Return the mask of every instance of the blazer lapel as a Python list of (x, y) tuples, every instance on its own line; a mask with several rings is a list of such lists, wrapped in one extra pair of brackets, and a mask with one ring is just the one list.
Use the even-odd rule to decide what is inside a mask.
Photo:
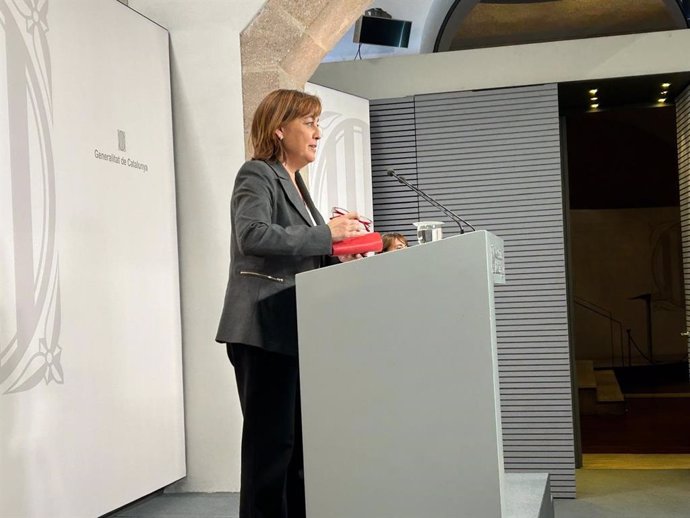
[[(307, 211), (307, 208), (299, 193), (295, 187), (287, 171), (279, 162), (276, 161), (267, 163), (276, 173), (280, 180), (280, 184), (290, 202), (304, 220), (310, 226), (312, 226), (312, 222)], [(301, 181), (298, 173), (297, 182)]]
[(325, 224), (324, 220), (316, 207), (312, 199), (305, 183), (298, 170), (296, 173), (296, 182), (300, 191), (309, 210), (313, 218), (316, 225), (321, 225)]

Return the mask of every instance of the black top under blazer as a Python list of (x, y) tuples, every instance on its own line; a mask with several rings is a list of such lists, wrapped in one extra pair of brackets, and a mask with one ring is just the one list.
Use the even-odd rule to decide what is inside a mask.
[[(255, 346), (274, 352), (297, 355), (297, 333), (295, 287), (295, 274), (330, 264), (332, 247), (331, 233), (315, 206), (300, 175), (296, 172), (296, 179), (302, 198), (295, 187), (286, 169), (277, 161), (250, 160), (242, 166), (236, 178), (231, 203), (231, 242), (229, 278), (216, 341), (223, 343), (240, 343)], [(308, 207), (316, 226), (309, 216)]]

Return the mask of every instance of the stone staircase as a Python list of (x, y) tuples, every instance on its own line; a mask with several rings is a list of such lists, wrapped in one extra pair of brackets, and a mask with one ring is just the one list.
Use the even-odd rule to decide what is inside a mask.
[(609, 369), (595, 371), (592, 360), (578, 360), (576, 364), (576, 371), (578, 392), (580, 413), (584, 415), (623, 415), (626, 411), (626, 402), (614, 371)]

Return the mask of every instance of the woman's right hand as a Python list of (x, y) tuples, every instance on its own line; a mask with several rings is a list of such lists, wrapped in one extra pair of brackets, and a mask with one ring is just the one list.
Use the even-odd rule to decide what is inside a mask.
[(338, 242), (348, 238), (357, 236), (361, 234), (363, 230), (361, 224), (358, 220), (359, 216), (357, 212), (348, 212), (347, 214), (331, 219), (328, 223), (331, 232), (332, 242)]

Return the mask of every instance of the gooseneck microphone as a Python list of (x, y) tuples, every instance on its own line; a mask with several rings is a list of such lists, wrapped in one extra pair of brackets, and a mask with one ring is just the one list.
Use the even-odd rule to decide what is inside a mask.
[(438, 202), (418, 188), (409, 183), (405, 178), (399, 175), (394, 170), (389, 169), (386, 175), (396, 178), (399, 182), (415, 192), (426, 201), (439, 209), (460, 227), (460, 233), (464, 235), (463, 223), (473, 230), (477, 230), (473, 226), (446, 207)]

